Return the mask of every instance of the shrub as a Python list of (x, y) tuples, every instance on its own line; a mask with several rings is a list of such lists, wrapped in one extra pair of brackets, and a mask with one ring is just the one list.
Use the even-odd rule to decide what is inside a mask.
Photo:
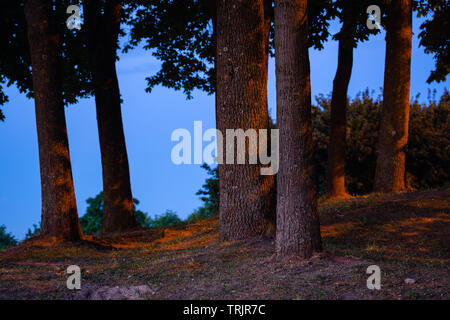
[[(84, 234), (93, 235), (97, 235), (102, 227), (103, 209), (104, 201), (103, 196), (103, 192), (101, 192), (93, 198), (88, 198), (86, 201), (89, 205), (86, 210), (86, 213), (80, 218), (80, 222), (82, 230)], [(134, 211), (135, 219), (141, 226), (146, 227), (150, 227), (150, 222), (149, 218), (146, 213), (139, 210), (135, 207), (139, 204), (139, 200), (133, 198)]]
[(216, 212), (214, 209), (206, 207), (201, 207), (197, 209), (192, 213), (190, 214), (186, 220), (187, 223), (192, 223), (202, 219), (208, 218), (214, 216), (215, 216)]
[(14, 246), (15, 246), (19, 243), (17, 241), (12, 234), (7, 232), (6, 230), (6, 226), (5, 225), (1, 225), (0, 228), (0, 249), (5, 249)]
[(25, 236), (25, 239), (27, 239), (31, 237), (40, 233), (41, 231), (41, 222), (40, 222), (36, 225), (37, 224), (33, 224), (33, 230), (29, 228)]
[(201, 167), (207, 171), (207, 173), (210, 177), (206, 179), (206, 180), (202, 187), (196, 194), (201, 196), (200, 198), (204, 203), (203, 208), (210, 211), (210, 216), (217, 214), (219, 209), (219, 188), (218, 171), (218, 167), (212, 168), (207, 164), (205, 162)]
[(149, 218), (149, 221), (150, 227), (157, 228), (165, 227), (174, 226), (178, 225), (182, 223), (182, 220), (178, 217), (176, 213), (170, 210), (168, 210), (162, 215), (156, 215), (155, 218)]
[[(449, 139), (450, 128), (448, 118), (450, 107), (450, 94), (445, 90), (439, 102), (431, 101), (426, 105), (415, 101), (411, 104), (409, 134), (406, 158), (407, 183), (412, 187), (418, 189), (437, 188), (448, 184), (449, 177), (446, 168), (450, 167), (449, 158)], [(381, 96), (372, 99), (373, 92), (366, 90), (349, 103), (347, 111), (346, 179), (347, 190), (352, 194), (365, 194), (372, 191), (376, 165), (377, 138), (382, 104)], [(323, 194), (325, 190), (325, 183), (327, 159), (327, 149), (329, 141), (328, 133), (330, 120), (330, 98), (322, 95), (316, 98), (317, 106), (313, 106), (313, 125), (314, 159), (316, 165), (319, 193)]]

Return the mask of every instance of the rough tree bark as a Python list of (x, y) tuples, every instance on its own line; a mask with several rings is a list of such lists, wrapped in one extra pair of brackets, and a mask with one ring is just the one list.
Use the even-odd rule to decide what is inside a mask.
[(335, 77), (333, 83), (333, 88), (331, 104), (331, 115), (330, 138), (328, 149), (327, 180), (327, 197), (332, 198), (348, 198), (349, 196), (346, 191), (345, 186), (346, 126), (347, 93), (352, 71), (353, 61), (353, 47), (344, 40), (339, 40), (338, 61), (338, 65)]
[(280, 157), (279, 170), (277, 178), (277, 218), (276, 251), (278, 257), (294, 256), (308, 258), (315, 252), (321, 250), (321, 241), (314, 174), (314, 169), (312, 159), (313, 154), (312, 135), (311, 102), (310, 69), (308, 50), (308, 33), (307, 0), (275, 0), (275, 41), (276, 63), (277, 116), (280, 138)]
[(120, 94), (115, 64), (118, 36), (120, 24), (122, 6), (119, 0), (108, 0), (103, 3), (97, 0), (84, 1), (85, 15), (85, 26), (88, 42), (88, 47), (93, 78), (101, 153), (103, 180), (104, 206), (102, 234), (120, 232), (136, 227), (133, 209), (133, 202), (130, 182), (129, 167), (122, 120)]
[[(269, 29), (271, 14), (270, 1), (260, 0), (229, 0), (217, 2), (216, 63), (216, 121), (217, 127), (224, 135), (224, 147), (227, 143), (226, 129), (269, 129), (269, 120), (267, 98), (267, 80)], [(242, 239), (274, 231), (274, 225), (275, 211), (273, 197), (274, 176), (260, 175), (261, 164), (248, 164), (248, 148), (246, 152), (247, 160), (246, 164), (219, 164), (220, 215), (219, 224), (220, 240), (231, 240)]]
[(64, 107), (61, 84), (62, 80), (60, 65), (60, 43), (53, 15), (52, 2), (43, 0), (27, 0), (24, 9), (26, 17), (28, 37), (32, 64), (32, 74), (35, 104), (39, 151), (42, 201), (41, 234), (52, 237), (57, 241), (77, 241), (81, 239), (82, 235), (78, 217), (73, 181)]
[(400, 192), (405, 191), (405, 150), (407, 146), (410, 103), (409, 104), (410, 88), (410, 80), (412, 33), (412, 0), (400, 0), (391, 2), (386, 28), (386, 53), (383, 103), (378, 142), (378, 153), (374, 187), (375, 192)]

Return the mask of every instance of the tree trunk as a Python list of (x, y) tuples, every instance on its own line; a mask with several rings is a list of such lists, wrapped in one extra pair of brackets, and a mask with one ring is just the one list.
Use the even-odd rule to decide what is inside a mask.
[(347, 97), (348, 87), (352, 71), (353, 59), (353, 46), (347, 45), (345, 41), (339, 39), (338, 65), (337, 70), (333, 84), (333, 90), (331, 104), (331, 116), (330, 139), (328, 150), (327, 183), (327, 196), (330, 198), (345, 198), (349, 197), (345, 188), (345, 161), (346, 139), (346, 119)]
[(62, 80), (60, 65), (60, 41), (58, 36), (52, 11), (52, 2), (43, 0), (27, 0), (24, 9), (26, 17), (32, 67), (32, 74), (36, 115), (36, 124), (38, 137), (41, 183), (42, 203), (41, 234), (53, 237), (57, 241), (77, 241), (81, 239), (82, 235), (78, 217), (71, 165), (61, 84)]
[[(224, 147), (227, 143), (226, 129), (256, 129), (268, 129), (269, 125), (267, 94), (268, 47), (269, 37), (270, 15), (270, 1), (258, 0), (229, 0), (217, 2), (217, 28), (216, 39), (217, 43), (216, 60), (216, 119), (217, 127), (224, 135)], [(260, 174), (261, 164), (249, 164), (219, 164), (220, 215), (219, 224), (220, 240), (236, 240), (267, 233), (273, 226), (275, 215), (272, 192), (274, 184), (274, 176)], [(248, 160), (249, 151), (247, 147), (246, 156)]]
[(134, 228), (136, 224), (134, 217), (132, 195), (130, 181), (129, 166), (122, 121), (120, 94), (115, 64), (116, 58), (116, 53), (122, 6), (119, 1), (107, 0), (104, 5), (104, 12), (101, 11), (101, 2), (97, 0), (85, 1), (85, 24), (88, 40), (88, 46), (93, 78), (97, 115), (97, 119), (102, 162), (104, 204), (102, 234), (118, 232)]
[(386, 53), (383, 104), (378, 142), (378, 154), (374, 187), (375, 192), (401, 192), (405, 190), (405, 150), (407, 146), (410, 103), (409, 104), (410, 86), (411, 52), (412, 32), (412, 7), (411, 0), (392, 1), (388, 17), (386, 35)]
[(276, 62), (277, 112), (277, 119), (279, 130), (280, 159), (277, 180), (277, 219), (276, 252), (278, 257), (293, 256), (308, 258), (315, 252), (321, 250), (321, 241), (316, 193), (316, 185), (314, 176), (312, 134), (311, 103), (310, 70), (308, 50), (308, 33), (307, 0), (275, 0), (275, 40)]

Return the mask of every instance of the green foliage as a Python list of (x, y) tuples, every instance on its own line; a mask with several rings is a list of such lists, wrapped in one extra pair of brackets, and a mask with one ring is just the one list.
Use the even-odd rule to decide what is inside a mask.
[(193, 223), (199, 220), (215, 216), (215, 211), (210, 209), (204, 206), (197, 209), (187, 217), (186, 222), (189, 223)]
[(81, 228), (84, 234), (95, 235), (100, 231), (102, 226), (103, 206), (103, 192), (101, 192), (93, 198), (88, 198), (86, 201), (88, 205), (86, 212), (80, 219)]
[(363, 42), (369, 39), (369, 36), (381, 32), (376, 29), (371, 30), (367, 28), (367, 23), (368, 15), (366, 10), (371, 5), (377, 5), (381, 7), (382, 12), (386, 11), (383, 5), (384, 4), (383, 0), (361, 0), (357, 1), (351, 0), (338, 0), (333, 2), (332, 7), (329, 14), (333, 15), (333, 18), (337, 18), (342, 24), (341, 30), (333, 36), (334, 40), (344, 41), (345, 46), (356, 47), (358, 42)]
[(201, 167), (207, 171), (207, 173), (210, 177), (206, 179), (206, 180), (202, 187), (196, 194), (201, 196), (200, 198), (204, 203), (205, 208), (211, 211), (211, 215), (214, 215), (218, 213), (219, 205), (219, 188), (218, 171), (218, 167), (212, 169), (208, 164), (204, 163)]
[(25, 236), (25, 239), (27, 239), (31, 237), (40, 233), (41, 231), (41, 222), (37, 223), (39, 224), (33, 224), (33, 230), (29, 228)]
[[(103, 192), (101, 192), (93, 198), (88, 198), (86, 201), (89, 206), (88, 207), (85, 214), (80, 218), (80, 222), (83, 233), (91, 235), (97, 235), (102, 228), (103, 208), (104, 205)], [(137, 209), (136, 207), (139, 203), (138, 199), (133, 199), (134, 205), (134, 213), (136, 221), (143, 227), (150, 227), (150, 219), (147, 214)]]
[(203, 206), (197, 209), (187, 217), (186, 222), (191, 223), (195, 222), (201, 219), (212, 217), (218, 214), (219, 210), (219, 186), (218, 171), (218, 167), (212, 168), (207, 164), (205, 162), (201, 167), (206, 170), (209, 176), (206, 180), (202, 187), (196, 194), (201, 196), (200, 199), (204, 202)]
[(144, 48), (152, 51), (152, 55), (162, 62), (160, 70), (153, 76), (146, 78), (148, 85), (146, 91), (150, 92), (154, 86), (160, 85), (177, 90), (183, 90), (187, 97), (191, 99), (193, 90), (199, 89), (212, 94), (214, 90), (214, 67), (213, 63), (214, 51), (213, 29), (212, 20), (215, 14), (215, 9), (210, 0), (185, 0), (181, 1), (165, 0), (144, 0), (129, 5), (136, 10), (128, 22), (131, 28), (130, 43), (123, 49), (126, 51), (144, 41)]
[[(346, 185), (348, 191), (352, 194), (363, 194), (371, 192), (374, 178), (376, 162), (376, 156), (377, 136), (380, 118), (381, 106), (381, 96), (374, 100), (367, 89), (364, 93), (358, 95), (350, 104), (347, 109), (346, 174)], [(314, 156), (316, 165), (318, 184), (318, 189), (320, 194), (325, 193), (326, 183), (326, 172), (328, 152), (330, 116), (330, 110), (331, 98), (321, 95), (316, 98), (318, 107), (313, 106), (313, 139), (315, 147), (315, 152)]]
[(409, 173), (407, 182), (414, 188), (419, 189), (434, 188), (442, 186), (449, 182), (450, 154), (449, 150), (450, 142), (450, 124), (449, 120), (450, 108), (450, 95), (448, 91), (445, 91), (439, 102), (433, 101), (427, 106), (418, 104), (416, 101), (411, 105), (408, 148), (407, 154), (406, 165), (407, 172)]
[(15, 246), (19, 243), (17, 241), (11, 233), (7, 233), (6, 231), (6, 227), (5, 225), (1, 225), (0, 228), (0, 249), (5, 249), (14, 246)]
[(450, 71), (450, 24), (449, 20), (450, 12), (450, 7), (447, 0), (419, 0), (418, 3), (418, 16), (430, 16), (420, 27), (421, 31), (419, 35), (420, 45), (425, 48), (425, 52), (433, 55), (436, 63), (434, 69), (427, 80), (428, 84), (434, 81), (438, 82), (445, 81)]
[[(450, 110), (450, 95), (446, 90), (439, 102), (431, 102), (427, 105), (421, 105), (416, 101), (411, 104), (409, 134), (408, 146), (406, 158), (407, 183), (412, 187), (418, 189), (426, 189), (440, 187), (448, 183), (449, 175), (445, 168), (450, 168), (450, 161), (448, 148), (450, 144), (448, 115)], [(377, 138), (382, 104), (381, 96), (375, 99), (371, 97), (371, 93), (367, 90), (350, 102), (347, 111), (346, 179), (347, 189), (352, 194), (365, 194), (372, 191), (373, 181), (375, 175)], [(323, 193), (325, 189), (325, 178), (327, 159), (327, 150), (329, 139), (328, 134), (330, 118), (330, 98), (320, 96), (316, 98), (318, 106), (313, 106), (313, 138), (315, 149), (314, 155), (318, 177), (319, 192)]]
[[(4, 105), (7, 101), (8, 103), (8, 98), (3, 91), (3, 89), (1, 85), (4, 81), (2, 76), (0, 73), (0, 106)], [(4, 121), (5, 117), (1, 109), (0, 110), (0, 121)]]
[[(4, 85), (8, 86), (15, 85), (21, 93), (25, 93), (29, 99), (33, 96), (33, 91), (31, 67), (31, 58), (30, 56), (26, 21), (24, 11), (24, 0), (16, 1), (0, 1), (0, 27), (2, 31), (2, 37), (0, 37), (0, 106), (9, 100), (2, 90)], [(65, 104), (72, 104), (77, 102), (79, 98), (89, 96), (92, 92), (91, 79), (88, 67), (88, 58), (83, 41), (83, 33), (69, 30), (66, 25), (66, 21), (68, 17), (66, 10), (69, 5), (74, 4), (74, 1), (63, 0), (53, 7), (52, 15), (56, 22), (56, 31), (59, 38), (61, 54), (62, 83), (63, 99)], [(0, 110), (0, 121), (4, 118)]]
[(309, 36), (308, 34), (309, 47), (313, 47), (314, 49), (321, 50), (324, 48), (323, 43), (327, 41), (330, 35), (329, 30), (329, 21), (335, 16), (336, 12), (336, 8), (332, 4), (332, 0), (317, 0), (313, 1), (309, 1), (307, 11), (308, 9), (308, 28)]
[[(215, 92), (215, 69), (214, 65), (216, 5), (214, 0), (185, 0), (181, 1), (165, 0), (142, 0), (128, 3), (126, 11), (131, 13), (127, 23), (130, 28), (130, 40), (124, 51), (126, 52), (144, 42), (144, 49), (151, 50), (153, 56), (161, 61), (161, 69), (155, 74), (146, 78), (148, 86), (145, 91), (150, 92), (156, 86), (160, 85), (177, 90), (183, 90), (188, 99), (192, 98), (192, 93), (196, 88), (211, 94)], [(309, 46), (318, 49), (323, 49), (323, 44), (329, 37), (328, 29), (330, 20), (334, 13), (331, 0), (317, 0), (310, 2), (308, 7), (309, 25)], [(273, 56), (274, 39), (273, 24), (272, 25), (270, 36), (269, 50)]]
[(149, 216), (145, 213), (142, 211), (137, 209), (137, 205), (141, 202), (137, 199), (133, 199), (134, 211), (134, 216), (137, 223), (143, 227), (150, 227), (151, 225), (151, 220)]
[(174, 226), (178, 225), (182, 223), (182, 220), (178, 217), (176, 213), (170, 210), (167, 210), (164, 214), (160, 215), (156, 215), (155, 218), (149, 218), (150, 225), (148, 226), (155, 228)]
[[(0, 25), (2, 32), (2, 37), (0, 37), (0, 87), (7, 86), (16, 85), (20, 92), (29, 94), (32, 90), (31, 63), (24, 10), (24, 0), (18, 1), (4, 1), (0, 2)], [(7, 101), (7, 97), (0, 88), (3, 103)]]

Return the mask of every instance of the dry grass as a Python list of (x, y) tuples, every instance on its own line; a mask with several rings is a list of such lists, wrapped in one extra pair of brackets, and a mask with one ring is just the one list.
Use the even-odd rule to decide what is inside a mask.
[[(272, 239), (258, 238), (237, 242), (218, 242), (217, 219), (211, 218), (193, 224), (162, 230), (143, 230), (101, 240), (90, 238), (76, 245), (55, 245), (47, 239), (36, 239), (0, 253), (0, 299), (79, 299), (88, 298), (87, 292), (103, 286), (117, 286), (148, 285), (155, 293), (146, 298), (155, 299), (418, 299), (449, 299), (450, 223), (450, 191), (438, 191), (418, 192), (387, 196), (378, 195), (337, 201), (322, 202), (320, 206), (323, 238), (325, 252), (315, 256), (310, 260), (276, 261), (273, 257), (274, 244)], [(66, 288), (66, 267), (73, 264), (82, 267), (82, 291), (74, 292)], [(379, 292), (366, 289), (366, 267), (372, 264), (380, 265), (382, 272), (382, 288)], [(404, 284), (405, 277), (417, 280), (414, 284)]]

